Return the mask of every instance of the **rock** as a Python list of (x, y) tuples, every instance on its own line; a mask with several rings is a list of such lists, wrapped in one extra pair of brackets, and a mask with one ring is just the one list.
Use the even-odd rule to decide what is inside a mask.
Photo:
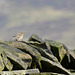
[[(64, 44), (52, 40), (43, 40), (39, 38), (38, 36), (34, 35), (31, 36), (30, 39), (28, 40), (28, 42), (33, 47), (36, 48), (40, 52), (41, 56), (45, 57), (45, 58), (49, 59), (50, 61), (52, 61), (52, 62), (56, 62), (57, 64), (62, 63), (66, 55), (68, 62), (70, 62), (70, 55), (69, 54), (68, 48)], [(68, 63), (66, 63), (67, 65)], [(58, 61), (58, 60), (60, 60)], [(60, 61), (60, 62), (59, 61)], [(65, 63), (64, 64), (65, 64)], [(65, 67), (65, 66), (64, 66)]]
[(26, 70), (21, 70), (9, 71), (1, 71), (0, 74), (3, 75), (19, 75), (32, 74), (38, 74), (39, 72), (39, 70), (37, 69), (30, 69)]
[(33, 48), (37, 49), (37, 50), (41, 55), (42, 56), (52, 61), (59, 63), (58, 59), (54, 56), (53, 55), (48, 53), (43, 49), (33, 45), (31, 45)]
[[(36, 73), (35, 75), (62, 75), (64, 74), (54, 73), (50, 72), (46, 73), (48, 72), (44, 73), (45, 72), (37, 74)], [(33, 74), (29, 74), (32, 75), (34, 75), (35, 74)]]
[[(66, 74), (70, 75), (70, 74), (72, 75), (73, 74), (74, 71), (75, 73), (75, 50), (68, 50), (68, 48), (63, 44), (59, 42), (51, 40), (42, 39), (38, 37), (38, 36), (34, 34), (34, 35), (31, 36), (27, 42), (23, 41), (0, 41), (0, 71), (4, 70), (5, 71), (0, 73), (5, 74), (6, 74), (5, 70), (9, 70), (7, 73), (8, 74), (13, 74), (15, 72), (15, 73), (19, 72), (18, 74), (24, 73), (25, 74), (25, 73), (26, 72), (31, 72), (29, 71), (28, 70), (24, 72), (25, 71), (19, 71), (21, 72), (17, 71), (16, 72), (14, 71), (14, 72), (10, 70), (15, 70), (16, 70), (28, 69), (28, 68), (32, 69), (31, 71), (32, 71), (33, 70), (33, 72), (33, 74), (36, 70), (35, 69), (34, 71), (33, 68), (37, 68), (41, 71), (40, 72), (48, 72), (53, 74), (54, 73), (59, 74), (57, 75), (62, 74)], [(40, 73), (37, 75), (42, 74)], [(67, 70), (70, 69), (69, 71)], [(49, 73), (44, 73), (47, 74)], [(70, 73), (71, 71), (72, 73)], [(30, 73), (31, 74), (32, 72), (31, 73)]]
[(63, 61), (65, 54), (67, 56), (69, 63), (70, 61), (70, 57), (67, 47), (63, 44), (56, 41), (50, 40), (45, 40), (48, 41), (51, 47), (51, 50), (54, 56), (57, 57), (60, 62), (62, 62), (62, 59)]
[(36, 35), (34, 33), (29, 39), (28, 41), (39, 42), (39, 43), (43, 43), (43, 40)]
[[(2, 60), (5, 66), (8, 70), (12, 70), (14, 68), (14, 69), (18, 69), (19, 66), (19, 70), (21, 68), (27, 69), (31, 64), (32, 63), (32, 59), (30, 55), (21, 51), (22, 51), (16, 48), (13, 47), (11, 46), (8, 46), (7, 44), (3, 43), (0, 42), (0, 52), (1, 52), (1, 58), (4, 58)], [(27, 60), (29, 60), (28, 62)], [(4, 68), (2, 69), (3, 70)], [(12, 64), (14, 64), (12, 65)], [(27, 62), (26, 61), (27, 61)], [(14, 66), (13, 66), (14, 65)]]
[[(35, 75), (65, 75), (65, 74), (60, 74), (60, 73), (53, 73), (53, 72), (43, 72), (43, 73), (38, 73), (38, 74), (35, 74)], [(75, 75), (75, 73), (71, 73), (70, 75)], [(34, 74), (29, 74), (29, 75), (34, 75)], [(67, 74), (66, 75), (67, 75)]]
[(13, 69), (13, 65), (8, 58), (6, 53), (4, 52), (6, 51), (3, 51), (2, 56), (4, 64), (9, 71), (11, 71)]
[(1, 52), (0, 54), (0, 71), (4, 70), (5, 64), (4, 66), (3, 60), (1, 56)]
[(75, 51), (73, 50), (69, 50), (70, 60), (70, 62), (68, 62), (68, 60), (66, 56), (64, 58), (61, 64), (66, 68), (68, 69), (72, 69), (75, 70)]
[(70, 75), (70, 72), (68, 70), (61, 66), (62, 65), (55, 62), (52, 62), (52, 61), (44, 57), (41, 57), (42, 60), (41, 61), (42, 66), (43, 70), (41, 71), (46, 72), (53, 72), (57, 73), (66, 74)]
[(16, 47), (17, 48), (24, 52), (25, 52), (32, 56), (33, 60), (31, 61), (33, 61), (32, 65), (34, 65), (34, 69), (36, 67), (36, 63), (40, 64), (41, 58), (41, 54), (34, 48), (33, 48), (29, 45), (27, 45), (29, 44), (23, 41), (22, 42), (12, 41), (6, 41), (5, 43), (9, 45), (10, 46)]
[(57, 56), (57, 58), (61, 63), (62, 61), (63, 60), (65, 55), (68, 57), (68, 61), (70, 62), (70, 57), (68, 52), (68, 48), (63, 44), (56, 41), (50, 40), (45, 40), (47, 39), (43, 40), (36, 35), (35, 34), (33, 35), (29, 38), (28, 43), (29, 43), (36, 46), (40, 48), (43, 48), (46, 52), (55, 56), (56, 58)]
[(35, 34), (33, 35), (29, 38), (28, 43), (36, 46), (42, 48), (46, 50), (46, 52), (50, 53), (51, 54), (52, 54), (50, 46), (48, 42), (48, 41), (43, 40), (36, 35)]

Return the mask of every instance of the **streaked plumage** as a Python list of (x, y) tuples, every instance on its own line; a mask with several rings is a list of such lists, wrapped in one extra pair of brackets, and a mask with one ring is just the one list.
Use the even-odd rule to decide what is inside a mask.
[(21, 41), (23, 37), (23, 32), (21, 32), (19, 33), (14, 36), (13, 35), (13, 39), (15, 39), (17, 41)]

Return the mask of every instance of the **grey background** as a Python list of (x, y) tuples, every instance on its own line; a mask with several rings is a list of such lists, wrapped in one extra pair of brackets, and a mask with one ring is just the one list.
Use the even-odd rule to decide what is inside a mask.
[(3, 41), (7, 40), (11, 40), (13, 36), (14, 35), (19, 32), (23, 32), (24, 34), (24, 38), (22, 39), (27, 41), (29, 37), (33, 34), (37, 34), (40, 37), (44, 39), (46, 39), (58, 41), (65, 44), (69, 49), (74, 49), (75, 47), (75, 0), (0, 0), (0, 40), (4, 40)]

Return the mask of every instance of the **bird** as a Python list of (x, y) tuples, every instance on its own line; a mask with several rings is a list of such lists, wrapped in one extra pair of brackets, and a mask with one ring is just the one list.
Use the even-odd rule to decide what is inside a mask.
[(13, 35), (13, 39), (15, 39), (17, 41), (21, 41), (23, 38), (23, 32), (20, 32), (14, 36)]

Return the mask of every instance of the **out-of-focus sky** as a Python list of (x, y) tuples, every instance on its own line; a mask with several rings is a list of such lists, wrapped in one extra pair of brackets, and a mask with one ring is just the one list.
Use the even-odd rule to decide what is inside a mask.
[(19, 32), (23, 32), (24, 33), (24, 37), (23, 40), (28, 40), (29, 37), (33, 34), (35, 34), (44, 39), (53, 40), (58, 41), (65, 44), (69, 49), (74, 49), (75, 47), (75, 1), (73, 0), (0, 0), (0, 40), (11, 40), (13, 36), (14, 35)]

